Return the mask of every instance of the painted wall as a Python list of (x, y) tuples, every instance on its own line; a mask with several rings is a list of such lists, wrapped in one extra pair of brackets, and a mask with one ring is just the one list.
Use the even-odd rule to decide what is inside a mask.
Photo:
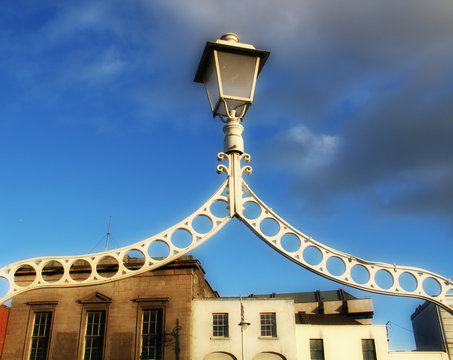
[[(296, 359), (294, 304), (293, 300), (275, 299), (262, 299), (244, 298), (243, 301), (245, 317), (251, 324), (245, 332), (245, 359), (255, 359), (258, 353), (267, 352), (281, 354), (287, 359)], [(218, 298), (216, 299), (195, 299), (192, 303), (192, 359), (203, 360), (210, 353), (222, 351), (231, 354), (237, 359), (241, 359), (241, 331), (238, 325), (241, 319), (240, 299), (236, 298)], [(225, 339), (212, 338), (212, 313), (229, 313), (229, 337)], [(260, 312), (276, 312), (277, 337), (273, 339), (260, 337)]]
[(382, 360), (448, 360), (448, 355), (444, 352), (389, 352), (385, 325), (296, 325), (296, 333), (297, 359), (301, 360), (310, 359), (309, 339), (323, 339), (325, 359), (334, 360), (363, 360), (361, 339), (374, 339), (377, 359)]
[(296, 331), (298, 359), (310, 359), (310, 354), (309, 339), (323, 339), (325, 358), (331, 360), (363, 360), (361, 339), (374, 339), (375, 343), (377, 358), (382, 360), (387, 358), (388, 349), (386, 331), (385, 326), (375, 325), (296, 325)]

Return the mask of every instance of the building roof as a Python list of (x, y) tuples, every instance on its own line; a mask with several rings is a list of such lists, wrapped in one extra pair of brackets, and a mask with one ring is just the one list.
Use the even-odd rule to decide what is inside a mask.
[(350, 317), (345, 315), (337, 314), (333, 315), (327, 314), (307, 314), (300, 311), (296, 316), (296, 324), (301, 324), (324, 325), (361, 325), (361, 323)]
[(277, 293), (256, 295), (254, 294), (250, 294), (249, 297), (256, 298), (287, 298), (294, 299), (294, 303), (303, 303), (331, 301), (357, 300), (357, 298), (341, 289), (337, 289), (339, 290), (319, 291), (319, 290), (312, 292), (285, 293)]

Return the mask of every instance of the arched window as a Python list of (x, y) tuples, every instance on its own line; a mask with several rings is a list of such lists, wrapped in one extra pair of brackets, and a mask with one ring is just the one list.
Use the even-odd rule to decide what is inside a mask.
[(282, 355), (276, 353), (270, 352), (263, 352), (258, 354), (253, 357), (253, 360), (286, 360), (286, 358)]
[(234, 356), (228, 353), (222, 352), (214, 352), (209, 354), (203, 359), (206, 360), (238, 360)]

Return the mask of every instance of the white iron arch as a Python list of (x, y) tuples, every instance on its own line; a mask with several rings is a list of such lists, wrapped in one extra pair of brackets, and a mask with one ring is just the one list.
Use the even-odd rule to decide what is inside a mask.
[[(46, 257), (24, 260), (6, 266), (0, 269), (0, 277), (8, 281), (8, 291), (0, 300), (1, 304), (17, 294), (34, 289), (49, 287), (70, 287), (100, 284), (125, 278), (161, 267), (198, 247), (216, 233), (234, 216), (244, 223), (263, 241), (287, 258), (310, 271), (336, 282), (366, 291), (383, 294), (419, 298), (433, 302), (453, 314), (453, 306), (447, 303), (446, 295), (453, 292), (453, 282), (442, 276), (420, 268), (390, 264), (365, 260), (329, 247), (317, 241), (295, 228), (280, 217), (256, 195), (242, 178), (243, 173), (250, 175), (252, 171), (251, 166), (241, 164), (250, 162), (250, 154), (230, 153), (219, 153), (218, 157), (220, 161), (226, 160), (226, 164), (218, 165), (217, 172), (227, 174), (227, 179), (213, 195), (200, 208), (183, 220), (163, 232), (141, 241), (122, 248), (99, 253), (67, 257)], [(131, 250), (143, 254), (143, 264), (138, 268), (128, 268), (124, 259)], [(287, 250), (282, 243), (282, 237), (289, 234), (299, 240), (300, 246), (296, 249)], [(278, 225), (278, 233), (269, 235), (262, 231), (261, 224), (269, 219)], [(434, 281), (438, 283), (440, 292), (434, 296), (427, 293), (423, 288), (424, 281)], [(254, 218), (249, 218), (244, 215), (244, 205), (251, 203), (259, 208), (259, 214)], [(50, 263), (61, 269), (61, 275), (57, 280), (49, 278), (46, 271)], [(391, 287), (383, 288), (377, 280), (378, 272), (385, 272), (391, 279)], [(189, 240), (185, 246), (176, 243), (173, 236), (177, 231), (187, 232)], [(168, 255), (161, 257), (153, 256), (153, 245), (159, 243), (167, 247)], [(338, 274), (329, 272), (328, 262), (334, 260), (343, 264), (344, 271)], [(305, 255), (307, 250), (316, 250), (320, 255), (320, 262), (315, 264), (307, 261)], [(82, 263), (91, 270), (85, 279), (80, 279), (75, 275), (77, 266)], [(210, 230), (199, 230), (195, 225), (195, 220), (202, 217), (211, 223)], [(115, 271), (107, 276), (98, 270), (98, 264), (114, 264)], [(405, 276), (410, 276), (416, 284), (413, 289), (405, 289), (400, 279)], [(359, 281), (353, 278), (353, 271), (358, 268), (367, 274), (365, 281)], [(28, 274), (24, 282), (16, 282), (16, 276), (24, 272)], [(224, 212), (218, 213), (219, 204), (224, 208)]]

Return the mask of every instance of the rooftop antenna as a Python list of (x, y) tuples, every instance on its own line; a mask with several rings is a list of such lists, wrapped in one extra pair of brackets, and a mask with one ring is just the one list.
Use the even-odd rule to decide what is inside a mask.
[(111, 215), (109, 221), (108, 230), (106, 236), (106, 240), (105, 251), (107, 251), (108, 247), (108, 243), (110, 232), (110, 230), (112, 217)]

